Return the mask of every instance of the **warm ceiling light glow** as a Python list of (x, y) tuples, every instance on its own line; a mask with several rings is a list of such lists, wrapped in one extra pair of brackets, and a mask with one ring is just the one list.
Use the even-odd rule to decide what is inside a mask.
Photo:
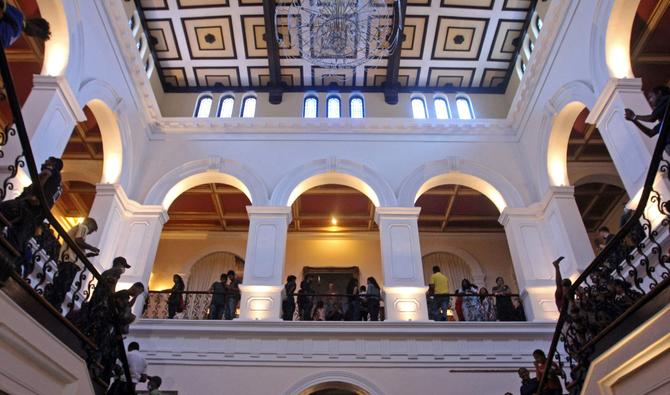
[(335, 217), (331, 217), (331, 221), (330, 221), (332, 225), (337, 225), (338, 222), (336, 218)]

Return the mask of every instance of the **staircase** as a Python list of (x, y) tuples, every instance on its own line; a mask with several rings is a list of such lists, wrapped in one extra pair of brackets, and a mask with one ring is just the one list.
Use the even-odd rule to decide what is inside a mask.
[[(47, 225), (41, 235), (36, 234), (25, 245), (19, 245), (9, 234), (21, 221), (26, 219), (25, 212), (12, 219), (0, 214), (0, 289), (8, 298), (2, 298), (8, 311), (18, 307), (24, 314), (15, 314), (3, 321), (3, 331), (0, 335), (3, 345), (1, 351), (17, 358), (24, 358), (36, 367), (50, 356), (35, 357), (27, 351), (21, 356), (16, 350), (29, 350), (38, 343), (45, 347), (56, 345), (64, 346), (84, 361), (92, 390), (96, 394), (105, 394), (117, 358), (108, 358), (114, 355), (121, 361), (126, 382), (131, 382), (120, 326), (116, 323), (110, 299), (94, 305), (90, 300), (100, 274), (51, 213), (39, 179), (39, 175), (15, 90), (11, 72), (4, 50), (0, 50), (0, 72), (7, 97), (0, 105), (10, 105), (13, 121), (0, 131), (0, 158), (8, 159), (7, 143), (14, 138), (18, 138), (22, 152), (16, 153), (12, 164), (7, 167), (8, 177), (3, 181), (0, 198), (5, 199), (14, 186), (15, 178), (21, 168), (26, 169), (32, 183), (33, 195), (39, 202), (39, 207), (30, 211), (41, 212)], [(59, 270), (58, 252), (61, 244), (55, 239), (60, 239), (72, 249), (83, 269), (79, 271), (61, 303), (47, 300), (45, 296)], [(32, 328), (34, 322), (50, 334), (34, 344), (9, 344), (9, 339), (19, 343), (32, 341), (23, 337), (30, 333), (40, 333)], [(43, 391), (38, 376), (35, 383), (26, 382), (22, 389), (37, 388)], [(66, 361), (54, 361), (47, 369), (55, 372), (66, 366), (55, 366)], [(103, 319), (93, 317), (89, 311), (104, 311)], [(3, 370), (3, 376), (10, 377), (4, 370), (13, 368), (7, 365)], [(63, 376), (66, 381), (72, 379), (67, 371)], [(21, 323), (19, 327), (11, 327), (12, 323)], [(0, 379), (0, 391), (3, 383)]]
[[(592, 385), (587, 393), (585, 386), (588, 380), (597, 379), (590, 372), (591, 363), (615, 348), (621, 348), (634, 332), (642, 329), (653, 320), (658, 321), (660, 315), (670, 302), (670, 177), (670, 163), (665, 152), (670, 134), (670, 110), (666, 108), (659, 135), (637, 207), (610, 243), (595, 258), (573, 284), (565, 297), (547, 357), (548, 361), (554, 361), (565, 374), (563, 378), (569, 394), (594, 393)], [(561, 373), (547, 369), (541, 378), (539, 388), (543, 388), (550, 376)]]

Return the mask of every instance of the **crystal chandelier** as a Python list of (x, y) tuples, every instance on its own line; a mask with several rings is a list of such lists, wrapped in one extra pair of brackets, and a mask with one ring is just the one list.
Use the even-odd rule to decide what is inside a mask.
[[(288, 30), (288, 36), (277, 34), (277, 39), (282, 49), (298, 48), (299, 57), (316, 66), (329, 69), (353, 68), (387, 56), (401, 43), (402, 22), (400, 0), (294, 0), (286, 7), (278, 6), (275, 17), (286, 18), (284, 24)], [(276, 26), (282, 25), (277, 20)]]

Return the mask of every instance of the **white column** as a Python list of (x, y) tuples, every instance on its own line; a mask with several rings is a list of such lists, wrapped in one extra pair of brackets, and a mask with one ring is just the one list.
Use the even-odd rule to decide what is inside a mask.
[[(142, 205), (129, 199), (120, 185), (116, 184), (98, 184), (96, 188), (96, 196), (89, 216), (97, 221), (99, 230), (88, 238), (89, 243), (100, 248), (101, 254), (92, 262), (101, 271), (109, 269), (115, 256), (124, 256), (131, 266), (121, 278), (117, 287), (121, 289), (129, 287), (134, 282), (142, 282), (147, 290), (163, 226), (168, 219), (166, 211), (160, 205)], [(139, 316), (145, 298), (139, 298), (134, 308), (134, 313)]]
[(624, 118), (624, 108), (630, 108), (637, 114), (649, 114), (651, 109), (641, 89), (643, 84), (640, 79), (613, 79), (609, 80), (596, 102), (587, 119), (588, 123), (595, 124), (599, 130), (626, 189), (630, 197), (634, 197), (642, 187), (644, 182), (656, 139), (650, 139), (639, 130), (635, 125)]
[[(29, 135), (34, 156), (38, 168), (43, 161), (50, 156), (60, 157), (66, 146), (75, 124), (86, 119), (82, 110), (66, 79), (61, 76), (57, 77), (40, 75), (34, 75), (33, 80), (33, 87), (27, 99), (22, 108), (26, 129)], [(7, 144), (3, 149), (5, 154), (0, 167), (3, 173), (6, 173), (6, 165), (13, 163), (15, 158), (22, 152), (18, 136), (10, 136)], [(13, 196), (19, 194), (30, 182), (26, 170), (20, 169), (18, 176), (14, 181)], [(2, 174), (3, 180), (8, 174)]]
[(423, 269), (417, 221), (419, 216), (420, 208), (414, 207), (378, 207), (375, 213), (375, 219), (379, 227), (380, 235), (382, 264), (384, 276), (385, 310), (387, 321), (424, 321), (428, 320), (426, 296), (427, 287), (424, 283)]
[(542, 201), (526, 208), (507, 208), (501, 213), (500, 221), (504, 226), (526, 315), (529, 321), (552, 320), (559, 316), (554, 300), (555, 284), (555, 273), (551, 262), (559, 256), (566, 257), (561, 266), (563, 278), (575, 277), (593, 261), (594, 254), (583, 223), (575, 202), (572, 187), (552, 187)]
[(284, 206), (246, 206), (250, 222), (248, 235), (243, 285), (241, 285), (240, 320), (279, 320), (281, 309), (281, 293), (283, 276), (288, 225), (292, 220), (290, 207)]

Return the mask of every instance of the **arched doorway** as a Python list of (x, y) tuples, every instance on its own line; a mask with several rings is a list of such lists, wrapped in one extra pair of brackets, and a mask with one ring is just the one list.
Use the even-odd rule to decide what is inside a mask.
[[(478, 292), (484, 288), (489, 295), (496, 284), (496, 278), (502, 277), (513, 293), (517, 293), (516, 277), (504, 228), (498, 221), (500, 211), (494, 202), (476, 189), (459, 184), (447, 184), (432, 187), (421, 194), (414, 205), (421, 208), (418, 222), (421, 247), (424, 254), (423, 261), (424, 277), (428, 285), (434, 265), (439, 267), (442, 274), (446, 275), (449, 283), (449, 293), (453, 294), (457, 289), (462, 287), (462, 280), (466, 279), (476, 286)], [(472, 320), (469, 314), (463, 315), (461, 307), (461, 298), (451, 297), (450, 308), (446, 311), (436, 303), (439, 295), (428, 299), (430, 319), (443, 320), (445, 314), (449, 320)], [(493, 314), (485, 320), (498, 319)], [(487, 303), (496, 303), (491, 299), (486, 298)]]
[(373, 277), (381, 284), (382, 278), (381, 257), (379, 232), (374, 219), (375, 205), (367, 195), (357, 189), (348, 186), (336, 184), (325, 184), (309, 188), (296, 197), (291, 206), (293, 221), (289, 224), (284, 275), (296, 275), (299, 291), (303, 281), (309, 279), (312, 291), (319, 295), (314, 298), (310, 311), (304, 311), (301, 316), (297, 308), (293, 319), (307, 319), (314, 318), (314, 309), (322, 302), (324, 306), (323, 319), (336, 321), (360, 319), (360, 310), (357, 305), (355, 313), (345, 296), (352, 286), (352, 281), (356, 282), (358, 288), (366, 283), (367, 277)]
[(332, 381), (330, 382), (321, 383), (313, 386), (300, 392), (299, 395), (370, 395), (369, 392), (353, 384), (344, 382)]
[(249, 222), (246, 207), (252, 203), (244, 192), (230, 185), (213, 182), (194, 186), (184, 191), (170, 201), (168, 209), (169, 219), (163, 227), (149, 283), (150, 295), (144, 316), (148, 318), (167, 318), (167, 293), (157, 293), (172, 288), (174, 275), (179, 275), (185, 283), (184, 310), (176, 317), (186, 319), (206, 319), (211, 295), (207, 293), (214, 281), (218, 281), (221, 274), (233, 270), (238, 281), (243, 281), (244, 259)]
[(598, 128), (586, 122), (589, 112), (589, 108), (583, 107), (573, 122), (570, 132), (566, 150), (567, 164), (567, 175), (570, 185), (574, 185), (574, 192), (575, 200), (595, 252), (603, 243), (603, 236), (599, 234), (599, 229), (603, 227), (614, 233), (618, 230), (625, 207), (630, 198), (623, 187), (623, 183), (616, 169)]

